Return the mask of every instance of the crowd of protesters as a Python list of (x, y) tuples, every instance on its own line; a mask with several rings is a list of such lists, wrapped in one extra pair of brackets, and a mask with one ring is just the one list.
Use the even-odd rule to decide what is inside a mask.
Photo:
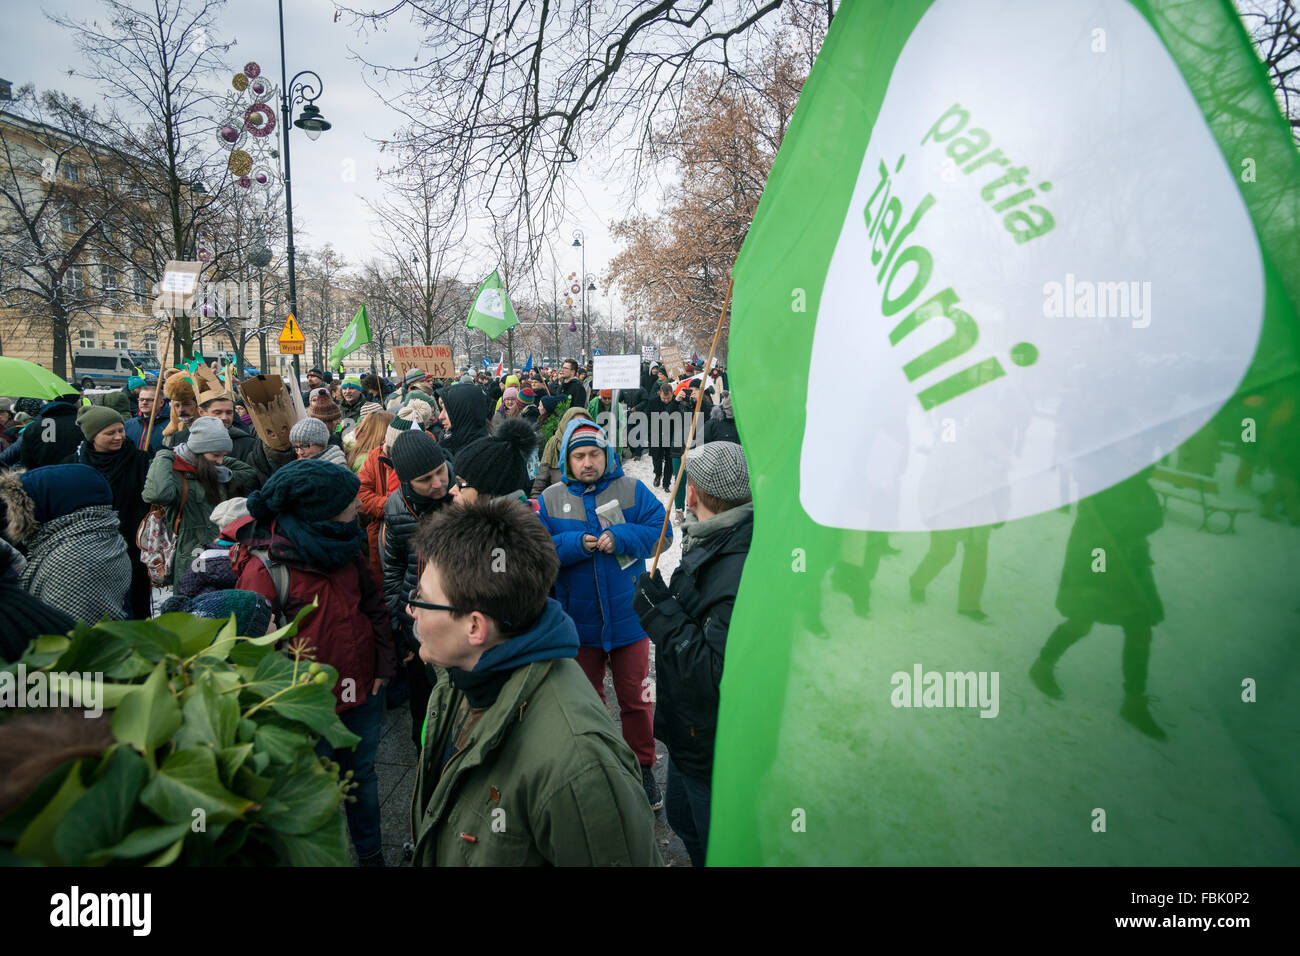
[[(383, 866), (376, 755), (386, 701), (409, 701), (418, 768), (409, 837), (416, 865), (659, 864), (653, 816), (662, 806), (695, 865), (704, 865), (713, 749), (727, 628), (754, 522), (749, 482), (724, 368), (705, 374), (644, 364), (638, 389), (593, 390), (590, 371), (571, 358), (558, 366), (495, 376), (467, 371), (454, 381), (434, 381), (415, 368), (398, 381), (312, 369), (287, 443), (255, 419), (235, 388), (179, 370), (88, 400), (72, 391), (52, 401), (0, 400), (0, 599), (9, 624), (0, 653), (13, 662), (35, 637), (106, 619), (140, 619), (175, 611), (237, 620), (241, 633), (268, 634), (315, 600), (298, 629), (319, 660), (337, 669), (336, 705), (341, 721), (362, 740), (354, 749), (317, 748), (359, 784), (346, 816), (360, 863)], [(623, 471), (623, 460), (653, 459), (653, 484), (670, 492), (685, 455), (671, 520), (655, 490)], [(151, 579), (150, 523), (174, 539), (171, 573)], [(683, 555), (670, 581), (646, 573), (647, 561), (677, 538)], [(656, 736), (669, 750), (666, 798), (655, 780)], [(489, 790), (512, 824), (492, 827), (482, 801)], [(619, 707), (618, 728), (604, 705), (607, 670)]]

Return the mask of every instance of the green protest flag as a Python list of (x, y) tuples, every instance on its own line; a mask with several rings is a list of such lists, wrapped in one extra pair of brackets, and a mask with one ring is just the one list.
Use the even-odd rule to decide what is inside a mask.
[(709, 864), (1282, 865), (1300, 856), (1295, 571), (1300, 543), (1300, 157), (1246, 31), (1224, 0), (1105, 0), (1080, 6), (1027, 0), (856, 0), (839, 8), (785, 137), (736, 265), (729, 363), (737, 380), (770, 380), (774, 355), (791, 387), (739, 393), (736, 416), (753, 480), (755, 529), (728, 634), (713, 769)]
[(362, 304), (337, 344), (331, 352), (329, 358), (330, 368), (341, 369), (343, 358), (363, 345), (368, 344), (372, 341), (366, 306)]
[(498, 273), (495, 269), (492, 274), (480, 285), (471, 308), (466, 325), (467, 329), (478, 329), (484, 332), (489, 338), (494, 339), (520, 323), (499, 277)]

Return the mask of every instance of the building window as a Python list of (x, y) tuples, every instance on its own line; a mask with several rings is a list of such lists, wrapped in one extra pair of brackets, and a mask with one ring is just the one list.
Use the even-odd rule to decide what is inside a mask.
[(102, 289), (106, 292), (115, 292), (118, 287), (118, 273), (116, 268), (110, 265), (102, 265), (100, 269)]
[(75, 212), (68, 210), (63, 210), (61, 214), (61, 221), (63, 233), (76, 233), (78, 228), (78, 220)]
[(64, 162), (61, 166), (62, 174), (62, 178), (69, 182), (75, 183), (79, 182), (79, 169), (75, 164), (68, 162)]
[(96, 334), (93, 329), (81, 329), (79, 335), (79, 347), (82, 349), (93, 349), (97, 347)]
[(133, 282), (133, 290), (135, 294), (142, 302), (146, 301), (151, 289), (151, 284), (143, 269), (137, 266), (134, 271)]
[(78, 297), (84, 294), (84, 275), (80, 266), (72, 266), (65, 272), (64, 279), (64, 284), (65, 292), (70, 296), (74, 296)]
[(130, 349), (130, 336), (128, 332), (122, 331), (114, 331), (114, 348), (121, 349)]
[(158, 347), (157, 336), (155, 333), (145, 333), (144, 338), (144, 350), (152, 354), (156, 355)]

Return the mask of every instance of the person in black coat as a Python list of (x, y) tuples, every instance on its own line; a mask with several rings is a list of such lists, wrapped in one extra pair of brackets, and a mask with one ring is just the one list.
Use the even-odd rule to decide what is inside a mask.
[(575, 359), (567, 359), (561, 364), (559, 394), (566, 394), (570, 397), (571, 403), (570, 407), (586, 407), (589, 400), (587, 390), (578, 374), (579, 368)]
[(79, 417), (80, 430), (85, 439), (62, 464), (86, 464), (104, 476), (112, 491), (112, 506), (119, 519), (119, 530), (126, 543), (131, 565), (131, 578), (128, 609), (131, 619), (144, 620), (150, 617), (151, 584), (136, 543), (137, 530), (150, 509), (141, 496), (152, 457), (127, 439), (122, 415), (106, 406), (87, 406)]
[(741, 444), (737, 427), (735, 423), (729, 393), (724, 392), (717, 407), (721, 413), (720, 417), (712, 418), (705, 423), (701, 433), (703, 442), (726, 441)]
[(76, 417), (81, 404), (81, 397), (75, 394), (68, 394), (43, 406), (38, 416), (24, 428), (21, 455), (22, 465), (29, 471), (41, 466), (61, 463), (75, 451), (83, 436), (78, 426)]
[(442, 403), (442, 422), (446, 431), (440, 443), (444, 453), (451, 458), (461, 449), (472, 442), (488, 435), (487, 421), (490, 415), (490, 406), (481, 389), (476, 385), (458, 384), (440, 390), (437, 396)]
[(684, 437), (684, 427), (679, 429), (666, 415), (680, 416), (683, 410), (681, 405), (673, 396), (673, 389), (670, 383), (661, 383), (658, 391), (637, 407), (636, 411), (644, 413), (647, 417), (647, 433), (653, 465), (654, 477), (653, 484), (671, 491), (673, 478), (672, 459), (682, 457), (683, 445), (671, 443)]
[(419, 655), (419, 643), (413, 632), (413, 622), (406, 609), (410, 594), (417, 588), (421, 571), (418, 555), (409, 543), (421, 521), (453, 501), (448, 492), (454, 477), (448, 460), (439, 446), (428, 433), (418, 429), (410, 429), (400, 433), (393, 443), (389, 455), (401, 486), (385, 500), (379, 544), (383, 555), (383, 590), (399, 658), (403, 658), (409, 684), (413, 739), (418, 753), (423, 719), (433, 684)]
[(708, 838), (714, 746), (727, 635), (744, 564), (752, 541), (753, 511), (746, 460), (739, 445), (717, 441), (694, 450), (686, 465), (686, 515), (681, 526), (683, 556), (669, 587), (658, 573), (640, 575), (633, 604), (645, 632), (655, 646), (657, 700), (654, 725), (655, 734), (670, 750), (666, 799), (667, 822), (682, 839), (694, 866), (704, 866)]
[[(27, 592), (18, 582), (25, 558), (6, 541), (0, 538), (0, 608), (3, 608), (5, 626), (0, 629), (0, 662), (13, 663), (21, 657), (32, 641), (43, 635), (61, 635), (73, 630), (76, 622), (64, 612), (40, 600)], [(5, 528), (8, 518), (6, 505), (0, 500), (0, 528)]]

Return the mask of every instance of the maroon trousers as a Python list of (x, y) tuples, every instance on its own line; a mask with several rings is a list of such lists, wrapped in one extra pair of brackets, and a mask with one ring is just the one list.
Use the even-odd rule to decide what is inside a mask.
[(602, 648), (585, 646), (579, 648), (577, 661), (604, 703), (604, 679), (607, 660), (613, 675), (613, 682), (620, 709), (621, 728), (623, 737), (643, 768), (652, 766), (655, 759), (655, 748), (653, 735), (653, 695), (649, 682), (649, 638), (605, 652)]

